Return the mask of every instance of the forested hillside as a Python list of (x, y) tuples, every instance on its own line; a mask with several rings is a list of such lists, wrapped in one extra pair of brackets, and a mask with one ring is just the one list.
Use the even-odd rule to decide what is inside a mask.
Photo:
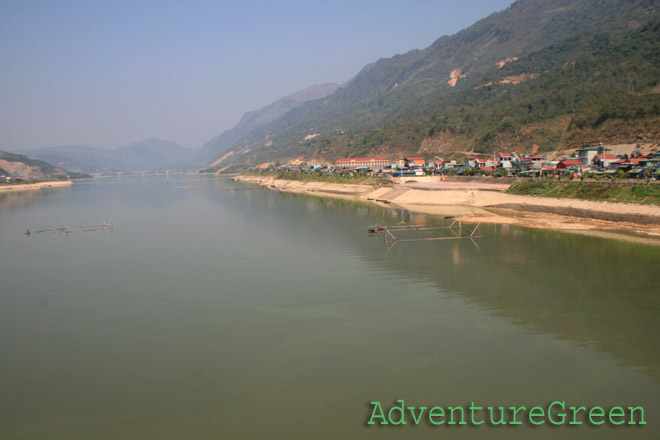
[[(464, 151), (488, 153), (503, 148), (518, 151), (547, 151), (599, 139), (622, 141), (658, 139), (658, 110), (659, 46), (657, 1), (648, 0), (611, 1), (607, 0), (554, 1), (520, 0), (504, 11), (497, 13), (454, 35), (441, 38), (428, 48), (382, 60), (368, 66), (344, 87), (323, 100), (312, 101), (294, 109), (275, 121), (252, 132), (218, 168), (233, 163), (257, 164), (301, 157), (327, 160), (366, 154), (418, 153), (432, 156), (441, 153)], [(272, 142), (265, 142), (267, 132)]]

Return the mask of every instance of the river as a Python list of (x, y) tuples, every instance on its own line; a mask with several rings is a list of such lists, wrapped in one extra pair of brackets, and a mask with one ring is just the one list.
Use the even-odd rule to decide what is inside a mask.
[[(354, 201), (290, 194), (203, 176), (165, 175), (80, 181), (66, 188), (0, 194), (0, 439), (201, 439), (560, 438), (658, 438), (660, 434), (660, 311), (660, 248), (596, 237), (484, 224), (478, 239), (384, 243), (366, 232), (372, 224), (448, 225), (449, 220)], [(466, 406), (472, 403), (497, 406), (545, 406), (554, 401), (587, 406), (643, 406), (647, 425), (551, 426), (430, 425), (368, 426), (375, 400), (388, 410), (400, 398), (408, 405)], [(441, 229), (408, 235), (449, 233)]]

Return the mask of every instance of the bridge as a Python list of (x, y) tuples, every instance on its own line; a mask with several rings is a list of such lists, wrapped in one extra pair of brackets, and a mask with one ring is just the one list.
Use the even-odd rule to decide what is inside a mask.
[(95, 173), (90, 173), (94, 178), (115, 177), (121, 178), (124, 176), (143, 176), (141, 177), (150, 176), (163, 175), (167, 176), (172, 175), (190, 175), (197, 174), (197, 170), (189, 169), (170, 169), (166, 170), (153, 170), (131, 171), (107, 171)]

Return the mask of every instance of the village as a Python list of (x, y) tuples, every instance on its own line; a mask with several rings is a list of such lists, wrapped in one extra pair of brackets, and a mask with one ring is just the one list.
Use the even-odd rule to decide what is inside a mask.
[(491, 159), (473, 157), (462, 160), (445, 160), (441, 159), (429, 160), (420, 157), (386, 158), (371, 157), (338, 159), (334, 164), (302, 163), (277, 167), (277, 169), (295, 172), (347, 173), (351, 174), (362, 173), (372, 175), (398, 177), (418, 177), (431, 175), (448, 176), (472, 176), (517, 177), (567, 179), (633, 179), (653, 181), (660, 178), (660, 150), (645, 154), (637, 150), (617, 155), (609, 153), (612, 151), (601, 144), (599, 146), (579, 148), (575, 150), (575, 155), (557, 160), (550, 160), (541, 155), (528, 155), (511, 152), (500, 152)]

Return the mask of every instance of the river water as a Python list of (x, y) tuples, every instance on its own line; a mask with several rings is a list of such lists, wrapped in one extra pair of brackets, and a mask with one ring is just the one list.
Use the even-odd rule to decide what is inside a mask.
[[(68, 188), (0, 194), (0, 439), (276, 439), (481, 438), (656, 438), (660, 437), (660, 249), (655, 247), (570, 234), (491, 225), (480, 227), (484, 236), (475, 240), (415, 241), (386, 245), (365, 231), (374, 223), (447, 225), (448, 220), (346, 200), (288, 194), (209, 177), (151, 176), (81, 181)], [(375, 400), (381, 402), (386, 411), (400, 398), (409, 406), (546, 406), (554, 400), (577, 406), (643, 406), (647, 425), (551, 426), (430, 425), (368, 426)], [(71, 232), (24, 233), (66, 226)], [(409, 234), (410, 238), (448, 232), (436, 230)], [(111, 220), (114, 229), (96, 227)]]

